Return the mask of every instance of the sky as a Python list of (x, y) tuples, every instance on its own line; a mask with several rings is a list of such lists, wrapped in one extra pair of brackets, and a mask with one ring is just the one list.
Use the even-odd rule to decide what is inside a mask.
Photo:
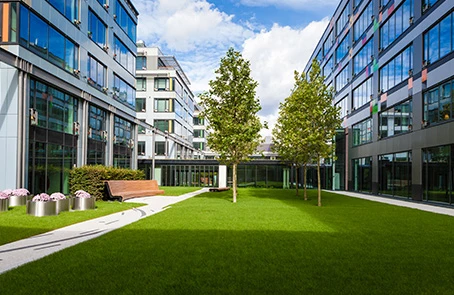
[(190, 88), (195, 95), (209, 89), (208, 82), (216, 78), (214, 72), (219, 66), (220, 61), (230, 47), (241, 52), (244, 58), (250, 61), (252, 78), (258, 82), (257, 93), (262, 109), (259, 113), (261, 120), (268, 122), (269, 128), (261, 131), (262, 136), (269, 136), (277, 118), (279, 105), (290, 93), (294, 82), (293, 74), (295, 70), (302, 72), (319, 40), (326, 28), (332, 15), (338, 4), (339, 0), (136, 0), (132, 0), (139, 13), (138, 40), (143, 40), (147, 46), (158, 46), (165, 55), (174, 55), (191, 82)]

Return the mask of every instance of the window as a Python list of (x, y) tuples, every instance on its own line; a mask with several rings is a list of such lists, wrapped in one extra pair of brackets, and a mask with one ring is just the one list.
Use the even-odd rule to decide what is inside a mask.
[(20, 34), (20, 44), (25, 47), (28, 48), (36, 54), (49, 61), (55, 65), (72, 73), (74, 69), (78, 69), (79, 59), (79, 46), (66, 37), (56, 29), (50, 25), (33, 13), (28, 10), (25, 6), (21, 5), (20, 22), (21, 26), (19, 34)]
[(412, 99), (388, 109), (384, 111), (379, 114), (379, 124), (380, 137), (383, 138), (391, 136), (402, 133), (410, 132), (412, 129), (412, 121), (413, 117), (412, 110)]
[(453, 116), (453, 109), (452, 101), (454, 101), (454, 80), (451, 80), (424, 93), (424, 121), (428, 124), (438, 123), (443, 121), (452, 120)]
[(340, 108), (340, 118), (344, 118), (348, 113), (348, 108), (347, 103), (348, 95), (347, 95), (339, 101), (335, 106)]
[(128, 13), (126, 9), (121, 5), (119, 0), (115, 0), (115, 15), (114, 17), (117, 23), (122, 29), (129, 37), (135, 44), (136, 41), (136, 26), (137, 26), (133, 19)]
[(205, 143), (203, 142), (193, 142), (193, 145), (194, 149), (201, 150), (205, 150)]
[(413, 19), (414, 14), (413, 11), (413, 0), (406, 0), (387, 20), (380, 28), (380, 47), (383, 49), (387, 48), (391, 44), (409, 27)]
[(73, 20), (77, 20), (79, 19), (79, 15), (78, 11), (79, 7), (79, 0), (48, 0), (49, 3), (61, 13), (68, 19), (72, 22)]
[(136, 100), (136, 109), (135, 107), (136, 112), (145, 112), (146, 110), (146, 98), (141, 98), (137, 97)]
[(94, 42), (98, 44), (98, 46), (103, 47), (106, 45), (106, 36), (107, 26), (99, 19), (97, 15), (92, 12), (94, 11), (89, 10), (88, 17), (89, 17), (88, 22), (88, 35)]
[(137, 56), (136, 59), (136, 70), (146, 70), (147, 68), (147, 57), (145, 56)]
[(166, 142), (160, 142), (156, 141), (155, 144), (155, 154), (158, 155), (166, 155)]
[(137, 152), (138, 152), (138, 156), (145, 156), (146, 150), (146, 145), (145, 141), (138, 141)]
[(401, 152), (397, 153), (384, 155), (379, 155), (379, 193), (394, 196), (407, 197), (407, 198), (411, 197), (412, 183), (412, 177), (411, 173), (412, 169), (412, 152)]
[(349, 34), (347, 34), (344, 38), (339, 45), (336, 50), (336, 62), (339, 63), (348, 53), (350, 48), (349, 39)]
[(136, 78), (136, 91), (146, 91), (147, 87), (146, 88), (146, 83), (147, 79), (145, 78)]
[(154, 109), (155, 112), (173, 112), (173, 109), (171, 109), (171, 105), (170, 103), (172, 99), (160, 98), (155, 98), (154, 101), (155, 102)]
[(423, 13), (435, 4), (438, 0), (423, 0), (422, 3), (422, 9)]
[(93, 57), (90, 54), (88, 57), (88, 83), (93, 86), (97, 87), (99, 89), (103, 87), (105, 87), (106, 76), (107, 68)]
[(333, 58), (332, 55), (324, 66), (323, 69), (323, 76), (326, 78), (330, 76), (332, 74), (333, 70), (333, 66), (334, 66), (333, 62)]
[(373, 36), (360, 50), (354, 57), (353, 63), (354, 73), (355, 75), (360, 73), (368, 64), (372, 62), (373, 58)]
[(117, 36), (114, 36), (114, 57), (118, 63), (119, 63), (132, 74), (134, 75), (135, 66), (135, 62), (136, 63), (134, 54), (120, 41)]
[(347, 4), (336, 22), (336, 34), (339, 35), (341, 34), (343, 29), (345, 26), (349, 21), (350, 12), (349, 8), (349, 4)]
[(454, 11), (445, 17), (427, 32), (424, 35), (424, 57), (425, 61), (432, 63), (443, 57), (449, 53), (454, 51), (454, 27), (453, 23), (454, 15)]
[(204, 124), (204, 119), (199, 117), (194, 117), (193, 120), (193, 125), (196, 126), (203, 126)]
[(119, 145), (125, 145), (125, 146), (129, 144), (129, 140), (133, 138), (132, 135), (132, 123), (117, 116), (115, 116), (114, 121), (114, 130), (115, 140), (114, 144)]
[(194, 138), (204, 138), (204, 130), (194, 130)]
[(354, 29), (353, 27), (354, 35), (354, 41), (356, 42), (363, 34), (370, 25), (372, 23), (373, 9), (373, 3), (371, 0), (369, 3), (362, 13), (359, 17), (354, 24)]
[(184, 118), (184, 109), (181, 104), (178, 100), (173, 100), (174, 106), (174, 111), (176, 115), (182, 118)]
[(353, 146), (356, 146), (367, 143), (372, 142), (372, 131), (373, 133), (372, 124), (372, 119), (368, 119), (352, 126), (353, 132)]
[(353, 190), (355, 191), (372, 193), (372, 157), (366, 157), (352, 160), (353, 164)]
[(410, 71), (413, 67), (413, 50), (412, 46), (409, 46), (400, 53), (380, 69), (380, 86), (382, 91), (385, 92), (401, 82), (407, 79), (410, 75)]
[(327, 37), (327, 38), (323, 44), (324, 56), (328, 55), (329, 52), (334, 42), (334, 34), (332, 30)]
[(113, 97), (125, 105), (133, 109), (135, 109), (135, 100), (136, 92), (134, 88), (128, 84), (116, 74), (114, 74), (114, 84), (113, 91), (114, 89)]
[(423, 180), (422, 178), (424, 192), (423, 201), (432, 201), (453, 204), (454, 202), (452, 173), (453, 157), (453, 145), (446, 145), (444, 146), (434, 147), (422, 150), (423, 152)]
[(103, 110), (93, 105), (90, 105), (89, 110), (89, 118), (90, 138), (92, 139), (99, 140), (101, 141), (105, 139), (103, 135), (103, 133), (106, 129), (106, 121), (107, 115), (106, 111)]
[(363, 83), (353, 90), (353, 109), (357, 109), (369, 102), (370, 102), (371, 98), (373, 94), (372, 89), (372, 76), (365, 81)]
[(157, 91), (168, 91), (170, 90), (169, 79), (170, 78), (154, 78), (154, 90)]
[(335, 82), (336, 92), (337, 92), (344, 88), (349, 82), (350, 73), (349, 72), (349, 68), (348, 63), (336, 77), (336, 84)]
[(106, 0), (96, 0), (102, 5), (106, 4)]
[(390, 1), (391, 0), (380, 0), (380, 3), (381, 7), (386, 7)]
[(173, 128), (174, 124), (173, 125), (174, 121), (172, 120), (154, 120), (154, 126), (159, 130), (164, 132), (167, 131), (170, 133), (172, 133), (174, 132)]

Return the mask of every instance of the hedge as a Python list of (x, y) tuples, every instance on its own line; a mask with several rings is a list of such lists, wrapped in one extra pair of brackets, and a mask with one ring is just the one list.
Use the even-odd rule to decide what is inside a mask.
[(109, 180), (141, 180), (145, 179), (145, 175), (143, 171), (130, 169), (109, 167), (101, 165), (92, 165), (88, 166), (78, 167), (70, 170), (70, 177), (69, 179), (70, 191), (73, 195), (76, 190), (85, 190), (98, 200), (102, 200), (105, 195), (105, 188), (104, 181)]

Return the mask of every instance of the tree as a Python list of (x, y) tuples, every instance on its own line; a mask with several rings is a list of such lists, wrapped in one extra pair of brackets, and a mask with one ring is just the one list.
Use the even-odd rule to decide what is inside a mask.
[(219, 159), (221, 163), (233, 166), (233, 202), (236, 203), (237, 199), (237, 165), (241, 162), (249, 161), (249, 156), (254, 153), (261, 142), (261, 138), (259, 131), (264, 127), (257, 116), (257, 112), (261, 110), (260, 102), (256, 97), (256, 88), (259, 84), (251, 78), (250, 62), (242, 58), (241, 54), (230, 47), (225, 56), (221, 59), (220, 66), (215, 72), (217, 75), (215, 79), (209, 82), (210, 90), (200, 95), (201, 104), (204, 110), (201, 113), (201, 117), (207, 120), (211, 131), (207, 138), (207, 142), (211, 149), (219, 154)]
[(311, 151), (307, 139), (310, 134), (309, 122), (312, 119), (310, 118), (309, 105), (304, 101), (305, 93), (308, 89), (308, 82), (303, 74), (300, 75), (297, 71), (294, 72), (295, 82), (294, 88), (290, 96), (286, 98), (284, 102), (280, 104), (279, 111), (279, 116), (273, 131), (273, 150), (277, 152), (282, 159), (291, 163), (296, 169), (296, 195), (299, 196), (299, 185), (298, 170), (302, 165), (304, 168), (304, 199), (307, 200), (306, 181), (306, 176), (307, 164), (311, 157)]
[(333, 91), (332, 87), (329, 88), (324, 82), (324, 77), (321, 75), (320, 66), (318, 62), (315, 58), (312, 63), (311, 70), (309, 74), (310, 79), (309, 86), (305, 94), (305, 99), (310, 106), (311, 132), (307, 140), (313, 152), (314, 157), (317, 163), (318, 193), (318, 206), (321, 206), (321, 187), (320, 168), (321, 160), (333, 157), (334, 147), (333, 139), (337, 129), (341, 123), (340, 115), (339, 114), (340, 108), (333, 105)]

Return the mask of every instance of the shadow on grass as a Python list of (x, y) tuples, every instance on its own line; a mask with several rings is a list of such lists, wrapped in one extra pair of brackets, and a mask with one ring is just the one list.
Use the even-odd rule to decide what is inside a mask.
[[(163, 230), (153, 229), (143, 230), (131, 226), (65, 250), (0, 276), (0, 285), (5, 294), (75, 294), (299, 294), (413, 294), (430, 293), (449, 294), (452, 288), (450, 279), (454, 270), (454, 256), (445, 256), (454, 239), (442, 240), (427, 245), (427, 239), (415, 239), (415, 233), (401, 239), (399, 244), (391, 243), (380, 235), (373, 239), (366, 239), (350, 234), (315, 232), (202, 230)], [(432, 251), (422, 250), (429, 245)]]

